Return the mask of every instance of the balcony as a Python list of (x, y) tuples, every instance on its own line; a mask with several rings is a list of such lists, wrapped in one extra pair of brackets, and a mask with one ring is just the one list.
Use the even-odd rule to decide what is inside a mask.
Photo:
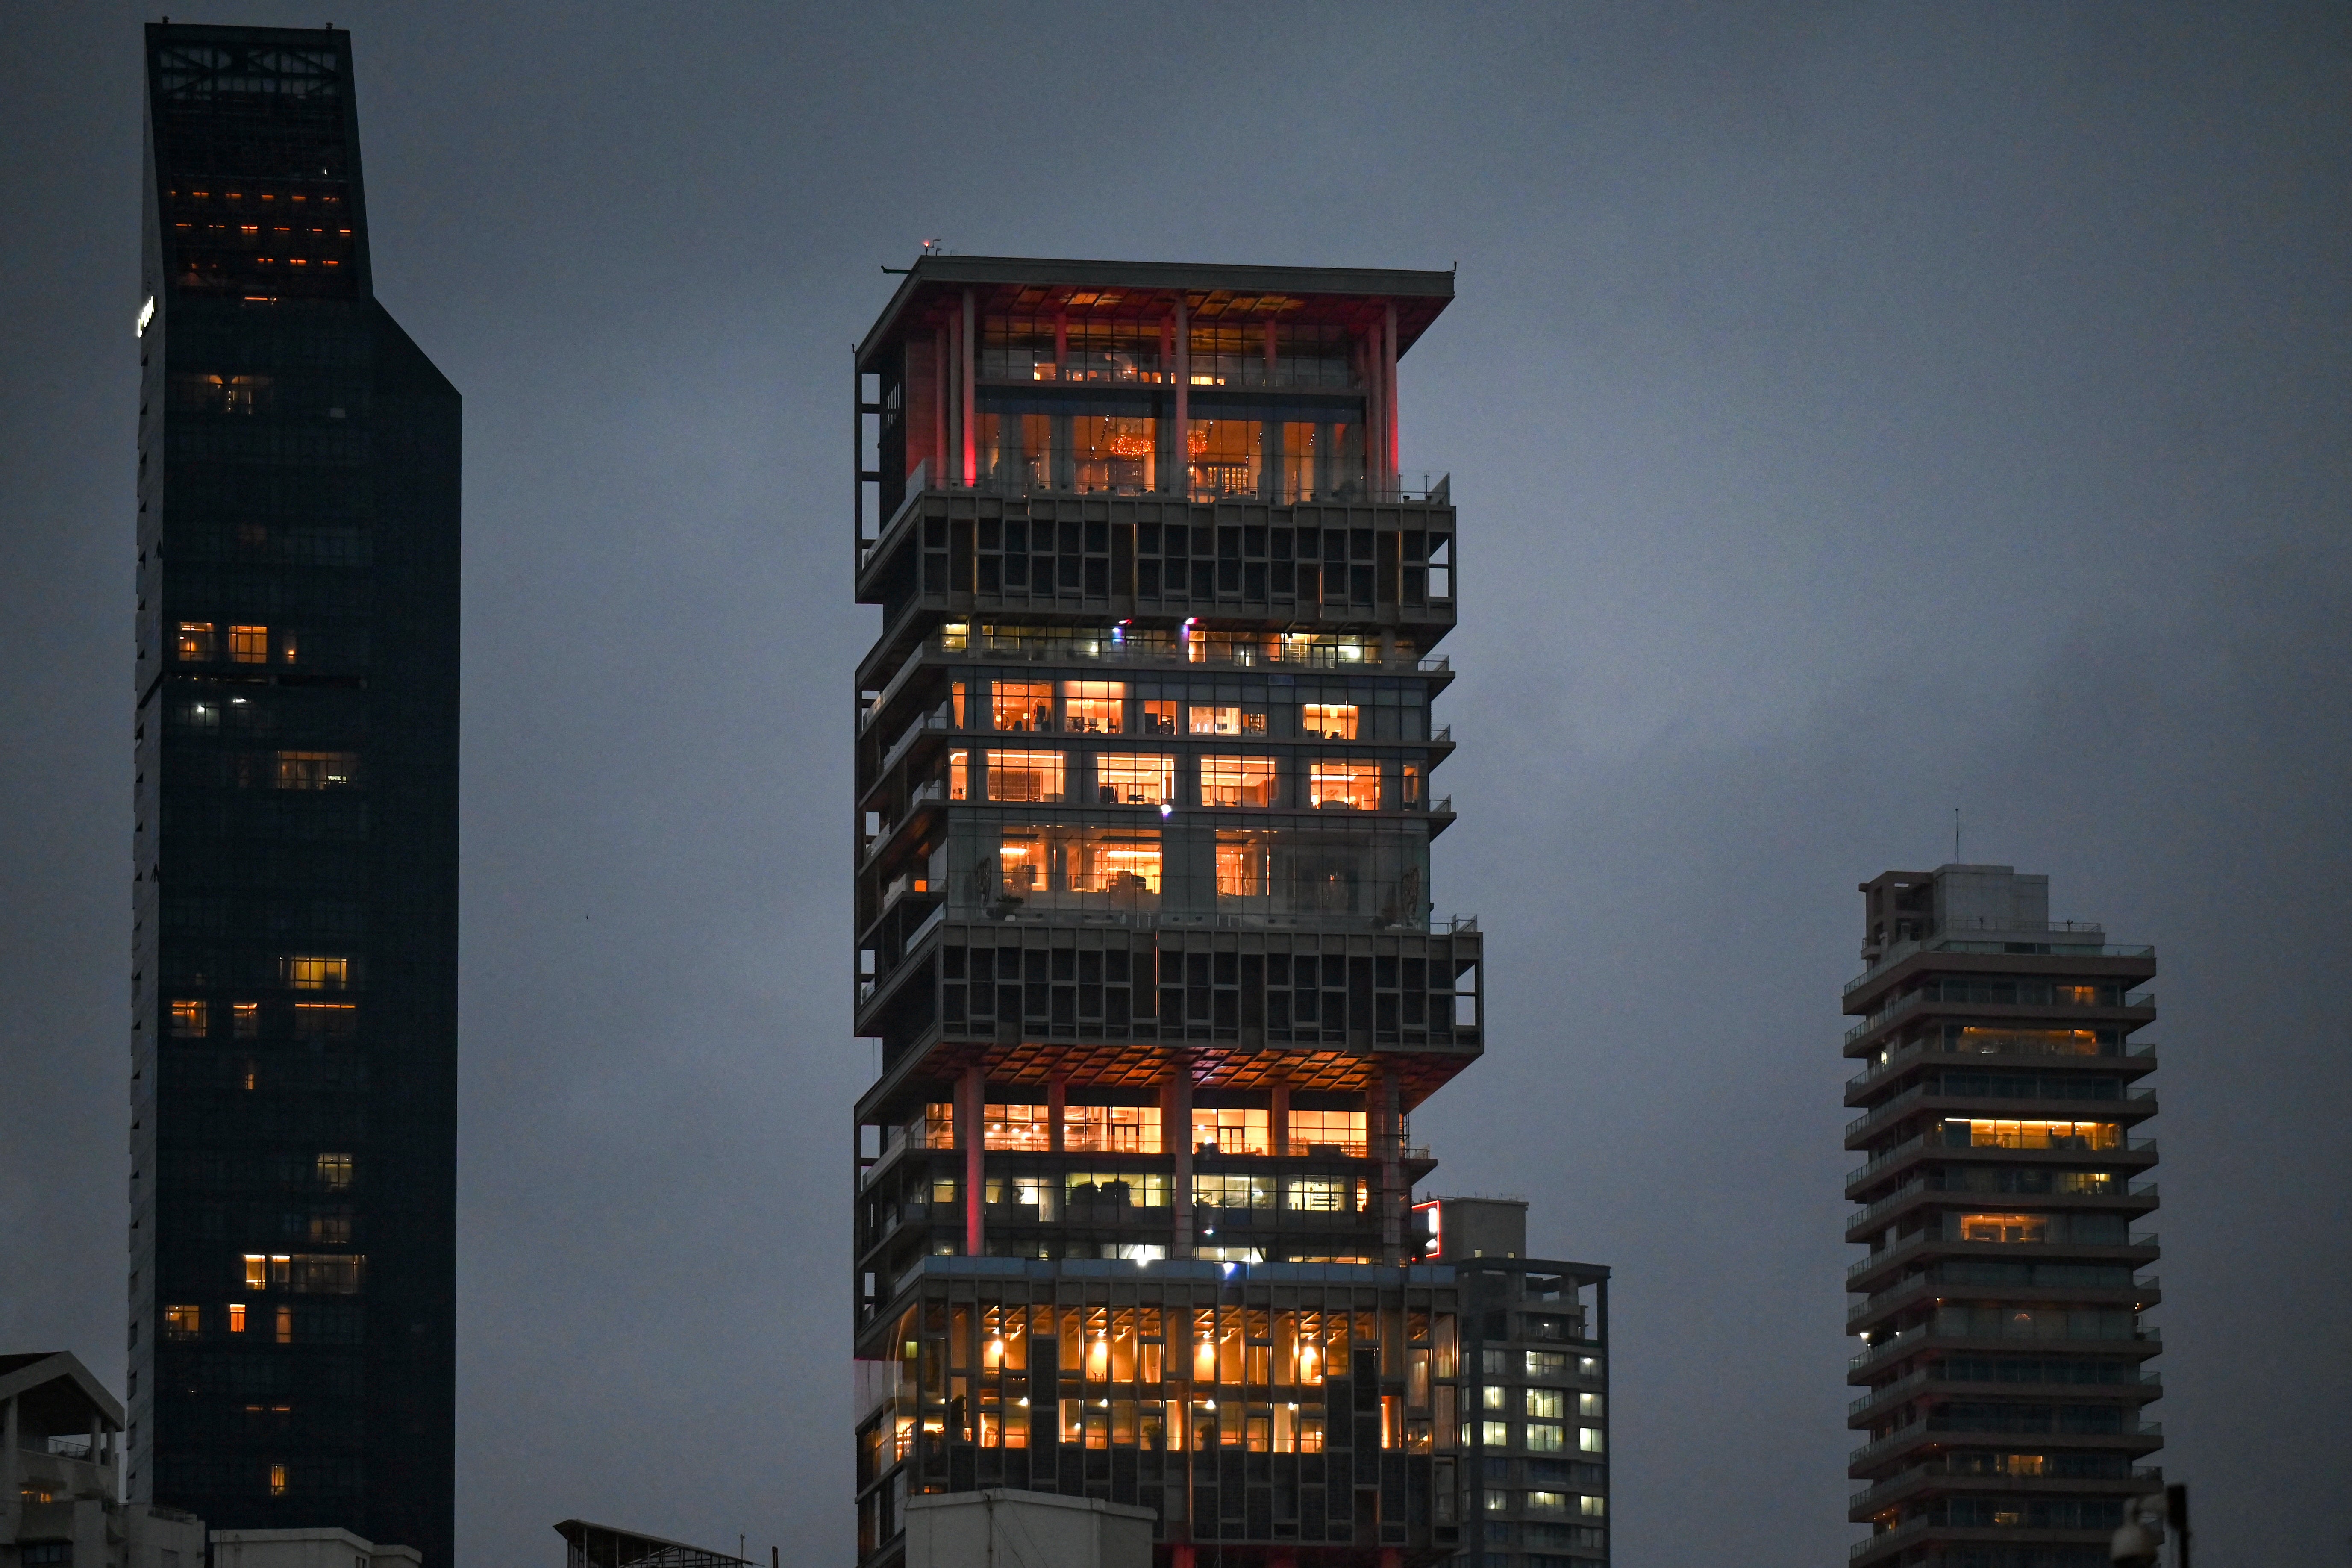
[(1895, 1121), (1926, 1100), (1947, 1102), (1948, 1108), (1969, 1111), (1990, 1102), (2009, 1102), (2016, 1105), (2065, 1108), (2089, 1106), (2132, 1112), (2136, 1116), (2155, 1114), (2156, 1093), (2152, 1088), (2135, 1088), (2106, 1095), (2007, 1097), (1978, 1089), (1959, 1090), (1922, 1083), (1897, 1094), (1847, 1123), (1843, 1134), (1850, 1149), (1874, 1131)]
[(1947, 996), (1943, 985), (1933, 983), (1900, 996), (1848, 1030), (1843, 1042), (1849, 1047), (1884, 1026), (1912, 1012), (1927, 1003), (1956, 1008), (1995, 1007), (2011, 1008), (2025, 1013), (2074, 1009), (2095, 1009), (2151, 1011), (2156, 1007), (2156, 994), (2150, 990), (2084, 1001), (2068, 999), (2063, 993), (2069, 988), (2053, 985), (2050, 998), (2006, 1000), (1962, 995)]
[(2158, 1047), (2152, 1043), (2133, 1047), (2102, 1047), (2096, 1054), (2058, 1049), (2037, 1050), (2022, 1046), (1997, 1052), (1966, 1049), (1958, 1043), (1939, 1038), (1910, 1042), (1891, 1053), (1887, 1059), (1848, 1079), (1845, 1087), (1849, 1104), (1855, 1093), (1875, 1081), (1928, 1058), (1963, 1059), (1987, 1065), (2001, 1064), (2012, 1058), (2040, 1060), (2088, 1068), (2137, 1067), (2154, 1062)]
[(2115, 1447), (2146, 1449), (2160, 1446), (2162, 1424), (2145, 1423), (2104, 1432), (2001, 1432), (1956, 1426), (1936, 1416), (1903, 1426), (1849, 1452), (1849, 1470), (1857, 1470), (1885, 1455), (1934, 1439), (2003, 1444), (2026, 1439), (2040, 1447), (2083, 1448)]
[[(1971, 932), (1969, 936), (1943, 935), (1893, 943), (1876, 963), (1843, 984), (1843, 993), (1851, 994), (1874, 975), (1914, 954), (1921, 952), (1995, 954), (2049, 954), (2054, 952), (2065, 957), (2145, 957), (2153, 953), (2152, 945), (2116, 946), (2104, 943), (2104, 927), (2100, 922), (2063, 921), (2032, 927), (1999, 924), (1984, 917), (1965, 917), (1952, 928)], [(2001, 940), (1992, 940), (1990, 933), (1999, 931)]]
[[(1914, 1178), (1848, 1218), (1846, 1240), (1860, 1243), (1881, 1219), (1916, 1199), (1979, 1205), (2002, 1194), (1973, 1194), (1964, 1189), (1931, 1186), (1924, 1176)], [(2055, 1212), (2111, 1206), (2153, 1207), (2158, 1196), (2158, 1184), (2152, 1181), (2122, 1184), (2111, 1192), (2056, 1193), (2006, 1195), (2029, 1201), (2033, 1209), (2050, 1208)]]

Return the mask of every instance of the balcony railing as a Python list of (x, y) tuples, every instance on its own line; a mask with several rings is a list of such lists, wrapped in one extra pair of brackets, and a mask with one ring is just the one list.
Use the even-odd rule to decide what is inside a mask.
[(2158, 1047), (2152, 1042), (2130, 1047), (2104, 1045), (2095, 1051), (2040, 1047), (2028, 1041), (2006, 1041), (2000, 1049), (1972, 1048), (1963, 1042), (1947, 1041), (1939, 1037), (1908, 1042), (1845, 1083), (1850, 1092), (1927, 1057), (2035, 1056), (2088, 1062), (2143, 1060), (2154, 1059)]
[(2047, 952), (2053, 947), (2062, 948), (2066, 957), (2095, 956), (2142, 957), (2153, 952), (2151, 946), (2086, 945), (2074, 941), (2063, 942), (2038, 942), (2034, 939), (2059, 936), (2074, 938), (2104, 937), (2104, 926), (2098, 922), (2063, 921), (2038, 926), (2008, 924), (1982, 917), (1960, 917), (1949, 929), (1983, 933), (1999, 931), (2007, 939), (1999, 941), (1941, 935), (1922, 940), (1915, 939), (1892, 944), (1876, 963), (1844, 984), (1847, 994), (1889, 965), (1919, 952), (2001, 954), (2017, 952), (2021, 946), (2031, 952)]
[(2060, 994), (2065, 987), (2055, 987), (2048, 999), (2010, 1000), (1945, 996), (1940, 986), (1933, 984), (1898, 997), (1847, 1031), (1843, 1042), (1849, 1045), (1872, 1031), (1929, 1001), (1958, 1006), (1995, 1005), (2033, 1008), (2118, 1007), (2128, 1009), (2153, 1009), (2157, 1005), (2156, 994), (2151, 990), (2127, 994), (2116, 1000), (2101, 994), (2089, 1000), (2078, 1000)]

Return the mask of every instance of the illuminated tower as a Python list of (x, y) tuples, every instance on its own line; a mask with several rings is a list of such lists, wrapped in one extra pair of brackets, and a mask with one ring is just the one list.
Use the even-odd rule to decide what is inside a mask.
[(2131, 1228), (2157, 1206), (2154, 1141), (2133, 1135), (2154, 1114), (2155, 1047), (2131, 1039), (2156, 1018), (2153, 996), (2134, 989), (2157, 973), (2151, 948), (2108, 946), (2099, 926), (2048, 920), (2048, 879), (2000, 866), (1948, 865), (1934, 872), (1888, 872), (1864, 885), (1866, 971), (1845, 988), (1846, 1052), (1865, 1068), (1847, 1085), (1847, 1148), (1865, 1156), (1845, 1186), (1856, 1205), (1845, 1237), (1872, 1250), (1848, 1271), (1849, 1329), (1862, 1337), (1847, 1379), (1860, 1389), (1848, 1420), (1867, 1440), (1852, 1454), (1852, 1521), (1876, 1526), (1852, 1559), (1871, 1568), (1927, 1564), (2103, 1568), (2126, 1498), (2161, 1489), (2161, 1472), (2140, 1464), (2162, 1441), (2141, 1410), (2161, 1392), (2148, 1363), (2163, 1344), (2139, 1314), (2158, 1302), (2158, 1281), (2137, 1271), (2157, 1260), (2157, 1237)]
[(1409, 1194), (1434, 1164), (1407, 1133), (1409, 1111), (1480, 1055), (1480, 937), (1473, 923), (1430, 919), (1429, 844), (1452, 818), (1431, 782), (1452, 741), (1431, 714), (1451, 672), (1434, 647), (1454, 623), (1455, 519), (1445, 483), (1400, 482), (1395, 366), (1452, 297), (1450, 274), (924, 257), (859, 347), (856, 588), (883, 624), (858, 672), (855, 847), (858, 1032), (881, 1040), (881, 1074), (858, 1102), (856, 1247), (861, 1561), (895, 1563), (906, 1496), (1006, 1485), (1155, 1509), (1161, 1562), (1427, 1563), (1462, 1544), (1460, 1289), (1450, 1268), (1423, 1261)]
[(450, 1563), (453, 1464), (459, 396), (373, 296), (348, 34), (153, 24), (145, 28), (148, 129), (139, 465), (132, 1192), (127, 1484), (134, 1499), (191, 1510), (217, 1529), (333, 1527), (421, 1550), (426, 1568)]

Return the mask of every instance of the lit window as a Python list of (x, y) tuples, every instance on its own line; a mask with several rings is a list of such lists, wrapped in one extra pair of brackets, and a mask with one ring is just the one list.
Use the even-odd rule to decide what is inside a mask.
[(1050, 681), (1000, 681), (993, 682), (992, 693), (992, 727), (1000, 731), (1049, 733), (1054, 728), (1053, 686)]
[(281, 959), (281, 972), (286, 984), (298, 990), (340, 990), (349, 988), (351, 960), (344, 957), (309, 956), (289, 956)]
[(958, 1186), (957, 1179), (951, 1176), (933, 1177), (930, 1184), (929, 1201), (934, 1205), (951, 1205), (958, 1201), (957, 1196)]
[(1205, 756), (1201, 759), (1201, 803), (1207, 806), (1271, 806), (1276, 776), (1275, 761), (1269, 757), (1229, 756)]
[(241, 1002), (231, 1004), (233, 1038), (250, 1039), (259, 1037), (260, 1007), (258, 1003)]
[(1406, 763), (1401, 765), (1401, 805), (1407, 807), (1418, 806), (1423, 801), (1422, 764)]
[(1215, 889), (1219, 899), (1260, 898), (1266, 895), (1271, 888), (1271, 834), (1219, 831), (1215, 837)]
[(1264, 1154), (1270, 1152), (1270, 1112), (1264, 1109), (1232, 1107), (1194, 1107), (1192, 1116), (1194, 1146), (1213, 1145), (1217, 1152), (1228, 1154)]
[(246, 1331), (247, 1321), (247, 1308), (244, 1302), (232, 1302), (227, 1304), (228, 1326), (230, 1333), (242, 1333)]
[(1490, 1447), (1507, 1447), (1510, 1446), (1509, 1423), (1503, 1421), (1485, 1421), (1480, 1424), (1481, 1440), (1484, 1446)]
[(1065, 1148), (1073, 1152), (1107, 1152), (1156, 1154), (1160, 1152), (1160, 1116), (1157, 1106), (1076, 1106), (1065, 1107)]
[(1231, 736), (1246, 735), (1263, 737), (1267, 733), (1266, 714), (1264, 709), (1230, 706), (1191, 704), (1189, 710), (1189, 732), (1197, 736)]
[(263, 664), (268, 660), (268, 628), (262, 626), (233, 625), (229, 628), (228, 645), (231, 661), (243, 664)]
[(1363, 1158), (1367, 1148), (1367, 1112), (1360, 1110), (1295, 1110), (1290, 1112), (1287, 1147), (1295, 1153), (1322, 1153)]
[(1313, 807), (1378, 810), (1380, 803), (1380, 764), (1375, 762), (1318, 760), (1310, 763), (1310, 804)]
[(1526, 1447), (1530, 1452), (1551, 1453), (1563, 1451), (1565, 1445), (1564, 1428), (1557, 1422), (1530, 1422), (1526, 1425)]
[(1100, 804), (1151, 805), (1171, 804), (1174, 801), (1175, 758), (1170, 755), (1108, 753), (1096, 757), (1096, 779)]
[(1493, 1512), (1509, 1511), (1511, 1505), (1511, 1494), (1507, 1489), (1488, 1489), (1484, 1491), (1483, 1501), (1486, 1510)]
[(194, 1305), (173, 1305), (165, 1307), (164, 1317), (165, 1334), (167, 1338), (177, 1340), (194, 1339), (199, 1336), (201, 1330), (201, 1309)]
[[(1121, 1204), (1141, 1207), (1168, 1207), (1170, 1201), (1170, 1177), (1163, 1172), (1068, 1172), (1065, 1178), (1066, 1194), (1072, 1203)], [(1156, 1134), (1151, 1148), (1134, 1152), (1158, 1152)]]
[(208, 1003), (198, 999), (173, 1000), (170, 1005), (171, 1034), (177, 1037), (203, 1037), (208, 1033)]
[(1142, 702), (1141, 731), (1147, 734), (1173, 735), (1178, 732), (1177, 715), (1178, 703), (1173, 700), (1146, 700)]
[(1301, 713), (1301, 733), (1304, 738), (1335, 741), (1355, 741), (1358, 737), (1359, 714), (1357, 706), (1352, 704), (1305, 704)]
[(948, 755), (948, 798), (952, 801), (969, 800), (970, 752), (963, 750), (953, 750)]
[(288, 1492), (288, 1466), (280, 1462), (269, 1465), (268, 1471), (268, 1494), (273, 1497), (282, 1497)]
[(1346, 1213), (1350, 1209), (1349, 1184), (1344, 1179), (1289, 1178), (1283, 1183), (1283, 1204), (1285, 1208), (1297, 1212), (1324, 1213)]
[(293, 1342), (293, 1309), (287, 1305), (280, 1305), (275, 1310), (275, 1341), (282, 1345)]
[(312, 790), (349, 787), (357, 783), (357, 761), (355, 752), (281, 751), (275, 754), (275, 788)]
[(1507, 1409), (1510, 1390), (1506, 1386), (1488, 1384), (1481, 1390), (1481, 1408), (1487, 1410), (1500, 1412)]
[(926, 1105), (920, 1129), (924, 1147), (936, 1150), (955, 1148), (954, 1107), (951, 1101), (931, 1102)]
[(1591, 1453), (1604, 1452), (1603, 1432), (1599, 1427), (1580, 1427), (1579, 1437), (1579, 1447), (1580, 1451)]
[(1602, 1517), (1606, 1513), (1606, 1499), (1597, 1496), (1586, 1495), (1579, 1498), (1579, 1512), (1587, 1517)]
[(215, 635), (214, 623), (183, 622), (179, 626), (174, 646), (177, 659), (182, 662), (207, 662), (215, 658)]
[(1525, 1413), (1531, 1417), (1557, 1419), (1565, 1415), (1565, 1396), (1561, 1390), (1531, 1387), (1525, 1391)]
[(1002, 802), (1052, 803), (1061, 801), (1064, 791), (1064, 755), (1056, 751), (992, 751), (988, 753), (988, 789), (991, 799)]
[(1064, 705), (1064, 727), (1071, 732), (1120, 734), (1124, 728), (1125, 687), (1121, 682), (1065, 681), (1063, 685)]
[(1261, 1175), (1206, 1173), (1193, 1177), (1193, 1200), (1196, 1205), (1215, 1208), (1271, 1210), (1275, 1207), (1276, 1185), (1272, 1178)]
[(990, 1103), (985, 1104), (983, 1123), (984, 1147), (990, 1150), (1046, 1151), (1051, 1145), (1050, 1107), (1041, 1103)]
[(1108, 895), (1114, 904), (1160, 893), (1162, 858), (1158, 832), (1076, 827), (1058, 827), (1007, 831), (1000, 838), (1001, 895), (1043, 909), (1091, 907), (1096, 900), (1064, 896)]
[(1567, 1493), (1549, 1490), (1530, 1490), (1526, 1494), (1525, 1506), (1528, 1510), (1537, 1512), (1565, 1512), (1568, 1508)]
[(1969, 1214), (1959, 1216), (1960, 1239), (1974, 1242), (2011, 1243), (2040, 1243), (2047, 1240), (2047, 1216), (2034, 1214)]
[(268, 1289), (269, 1285), (269, 1260), (268, 1255), (243, 1255), (245, 1286), (248, 1290), (260, 1291)]
[(1598, 1378), (1601, 1374), (1601, 1364), (1598, 1357), (1584, 1356), (1579, 1358), (1579, 1376), (1590, 1378)]
[(1587, 1392), (1579, 1394), (1577, 1397), (1578, 1405), (1577, 1414), (1581, 1417), (1597, 1419), (1604, 1415), (1603, 1396), (1598, 1394)]
[(1546, 1379), (1566, 1376), (1566, 1354), (1559, 1352), (1530, 1351), (1524, 1353), (1525, 1374), (1531, 1379)]
[(2119, 1124), (2088, 1121), (1987, 1119), (1964, 1121), (1955, 1119), (1945, 1121), (1947, 1145), (1958, 1147), (1994, 1147), (2021, 1149), (2067, 1149), (2099, 1150), (2118, 1147), (2124, 1141)]
[(344, 1191), (352, 1185), (353, 1173), (353, 1158), (351, 1154), (321, 1152), (316, 1158), (316, 1179), (320, 1187), (329, 1191)]

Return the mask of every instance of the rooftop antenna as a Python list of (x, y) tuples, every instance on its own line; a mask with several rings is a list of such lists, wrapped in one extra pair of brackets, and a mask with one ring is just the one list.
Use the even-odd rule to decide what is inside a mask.
[(1961, 809), (1956, 806), (1953, 811), (1954, 822), (1953, 843), (1953, 860), (1956, 865), (1961, 860)]

